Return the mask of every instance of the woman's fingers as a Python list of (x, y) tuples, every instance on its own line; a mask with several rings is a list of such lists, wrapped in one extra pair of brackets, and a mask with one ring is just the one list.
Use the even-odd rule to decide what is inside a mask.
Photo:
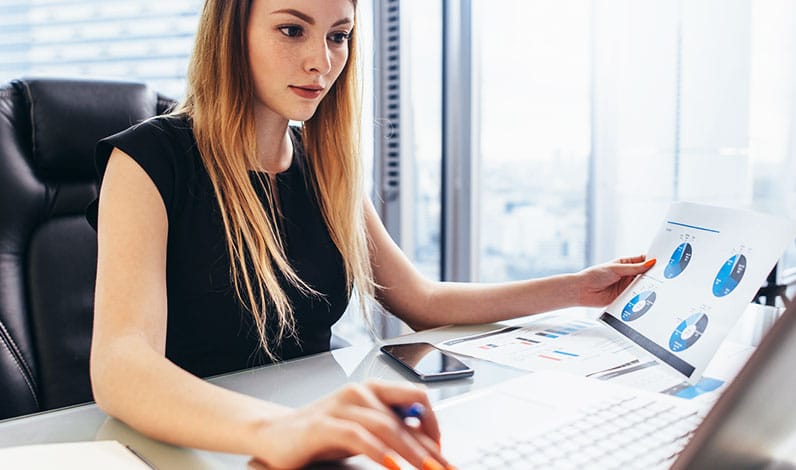
[[(414, 466), (425, 469), (442, 469), (448, 463), (441, 454), (438, 442), (440, 438), (439, 427), (427, 396), (424, 390), (409, 384), (399, 384), (368, 380), (365, 384), (346, 386), (337, 397), (344, 402), (344, 406), (337, 406), (338, 411), (334, 416), (361, 424), (388, 447)], [(418, 404), (422, 410), (422, 416), (413, 420), (413, 425), (407, 424), (397, 410), (405, 409)]]
[[(426, 394), (422, 389), (408, 384), (390, 384), (383, 382), (369, 382), (365, 384), (348, 385), (329, 396), (278, 420), (269, 425), (264, 439), (271, 443), (281, 440), (301, 442), (300, 446), (270, 446), (269, 451), (256, 456), (274, 468), (294, 468), (313, 461), (337, 459), (359, 454), (363, 454), (386, 468), (395, 469), (403, 460), (417, 468), (425, 470), (443, 470), (448, 463), (441, 454), (438, 443), (440, 436), (438, 424)], [(418, 419), (405, 420), (394, 410), (412, 405), (421, 404), (424, 411)]]
[(439, 444), (441, 436), (437, 419), (427, 395), (424, 389), (415, 386), (402, 384), (400, 385), (376, 381), (371, 381), (366, 384), (376, 395), (379, 400), (383, 403), (389, 404), (389, 406), (409, 407), (416, 403), (420, 404), (424, 409), (423, 415), (420, 419), (420, 429), (435, 442)]
[[(371, 408), (354, 406), (346, 410), (346, 415), (340, 418), (358, 423), (384, 444), (385, 449), (389, 449), (399, 455), (410, 464), (417, 468), (434, 468), (434, 463), (441, 465), (447, 464), (433, 440), (418, 430), (405, 424), (390, 412)], [(383, 451), (374, 455), (368, 454), (371, 459), (383, 464)]]
[(638, 263), (645, 261), (646, 257), (646, 255), (641, 255), (630, 257), (620, 258), (615, 261), (615, 263), (627, 264), (631, 264)]
[(621, 276), (633, 276), (647, 271), (656, 263), (656, 259), (652, 258), (644, 262), (626, 263), (618, 263), (611, 266), (612, 271)]
[(335, 460), (354, 455), (363, 455), (389, 469), (397, 469), (400, 458), (392, 449), (370, 430), (366, 424), (342, 417), (327, 417), (322, 423), (313, 430), (311, 447), (322, 449), (311, 456), (310, 461)]

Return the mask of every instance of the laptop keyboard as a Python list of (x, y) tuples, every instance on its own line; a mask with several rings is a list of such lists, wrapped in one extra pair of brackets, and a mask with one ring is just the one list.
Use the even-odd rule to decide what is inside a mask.
[[(582, 410), (583, 415), (542, 435), (526, 438), (520, 436), (484, 447), (478, 459), (459, 465), (463, 469), (521, 469), (526, 470), (534, 468), (557, 469), (632, 469), (668, 468), (687, 443), (704, 416), (691, 409), (681, 409), (671, 403), (651, 400), (647, 397), (623, 396), (593, 405)], [(535, 423), (527, 423), (531, 428)]]

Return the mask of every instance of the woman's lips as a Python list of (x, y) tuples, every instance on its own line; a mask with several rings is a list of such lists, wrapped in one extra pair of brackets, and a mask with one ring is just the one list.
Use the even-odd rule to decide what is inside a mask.
[(323, 90), (323, 87), (313, 86), (290, 86), (289, 88), (296, 94), (301, 97), (307, 99), (314, 99), (320, 96)]

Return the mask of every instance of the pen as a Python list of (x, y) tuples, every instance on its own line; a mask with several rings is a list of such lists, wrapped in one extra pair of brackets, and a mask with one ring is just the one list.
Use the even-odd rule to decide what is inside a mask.
[(420, 403), (417, 402), (405, 407), (401, 406), (393, 406), (392, 408), (395, 413), (402, 419), (413, 418), (421, 419), (426, 411), (425, 407)]

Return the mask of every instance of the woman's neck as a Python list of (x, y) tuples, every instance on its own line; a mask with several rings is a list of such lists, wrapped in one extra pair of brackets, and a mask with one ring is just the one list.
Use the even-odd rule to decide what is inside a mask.
[(257, 153), (259, 167), (256, 170), (272, 174), (283, 172), (289, 168), (292, 162), (293, 148), (292, 141), (288, 133), (288, 120), (261, 105), (255, 104), (255, 122)]

